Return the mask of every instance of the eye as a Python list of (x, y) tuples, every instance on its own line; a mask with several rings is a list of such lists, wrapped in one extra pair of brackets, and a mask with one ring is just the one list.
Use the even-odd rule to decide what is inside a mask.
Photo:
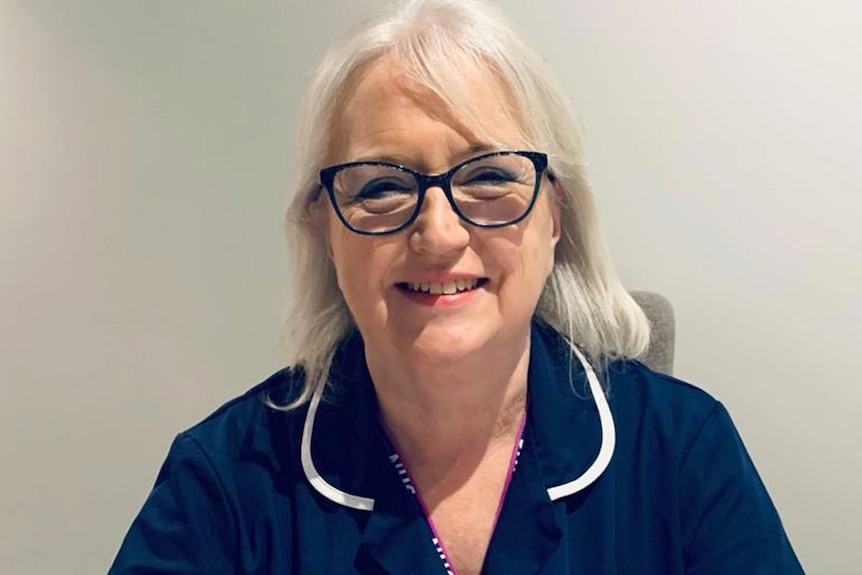
[(505, 170), (498, 168), (483, 166), (469, 171), (460, 178), (462, 185), (495, 185), (511, 183), (517, 179), (512, 174)]
[(364, 183), (356, 192), (351, 194), (352, 199), (360, 201), (363, 200), (373, 200), (384, 199), (388, 197), (402, 195), (409, 195), (413, 193), (413, 187), (406, 182), (395, 178), (377, 178)]

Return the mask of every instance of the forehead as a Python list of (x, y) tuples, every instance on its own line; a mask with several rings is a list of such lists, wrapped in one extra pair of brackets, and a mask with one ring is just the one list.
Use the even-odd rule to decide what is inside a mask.
[(415, 160), (418, 154), (427, 157), (435, 150), (448, 156), (468, 155), (485, 149), (518, 148), (525, 146), (524, 128), (512, 92), (492, 69), (486, 66), (462, 66), (455, 69), (458, 79), (449, 86), (436, 82), (433, 88), (416, 79), (385, 56), (359, 70), (348, 83), (331, 125), (329, 155), (334, 162), (361, 159)]

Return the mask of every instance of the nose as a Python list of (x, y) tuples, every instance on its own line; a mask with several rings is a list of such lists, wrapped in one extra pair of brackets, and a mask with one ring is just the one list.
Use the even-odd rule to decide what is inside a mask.
[(438, 257), (445, 257), (459, 254), (470, 244), (470, 231), (466, 228), (467, 224), (460, 219), (441, 188), (437, 187), (427, 188), (421, 210), (410, 231), (410, 244), (412, 249), (421, 254)]

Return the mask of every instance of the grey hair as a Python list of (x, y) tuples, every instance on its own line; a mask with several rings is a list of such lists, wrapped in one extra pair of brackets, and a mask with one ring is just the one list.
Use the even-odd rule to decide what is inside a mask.
[(313, 76), (300, 111), (296, 150), (298, 181), (293, 187), (287, 212), (288, 242), (295, 266), (294, 305), (288, 317), (289, 363), (303, 368), (306, 377), (303, 389), (285, 408), (295, 407), (307, 402), (315, 391), (326, 384), (329, 368), (338, 343), (355, 327), (327, 252), (325, 232), (314, 212), (315, 200), (319, 192), (318, 173), (328, 159), (330, 131), (340, 105), (357, 73), (384, 55), (417, 83), (431, 90), (467, 120), (479, 117), (474, 102), (460, 80), (465, 66), (491, 69), (512, 92), (515, 108), (511, 119), (522, 128), (524, 141), (534, 149), (546, 152), (557, 184), (562, 236), (556, 247), (554, 266), (534, 313), (582, 351), (594, 365), (601, 368), (611, 359), (641, 356), (649, 343), (649, 326), (645, 315), (619, 282), (604, 248), (586, 170), (580, 129), (567, 96), (553, 78), (544, 62), (522, 41), (514, 29), (495, 8), (479, 0), (408, 0), (391, 14), (365, 24), (326, 55)]

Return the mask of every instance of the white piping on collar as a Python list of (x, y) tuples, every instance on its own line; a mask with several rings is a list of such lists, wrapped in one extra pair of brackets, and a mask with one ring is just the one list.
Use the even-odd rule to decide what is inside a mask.
[(570, 346), (577, 356), (585, 371), (591, 392), (597, 407), (600, 420), (602, 435), (602, 442), (598, 455), (591, 465), (581, 476), (570, 482), (547, 489), (549, 497), (553, 501), (571, 495), (584, 489), (598, 479), (608, 466), (614, 452), (616, 439), (614, 422), (607, 399), (594, 371), (577, 346)]
[[(583, 366), (599, 415), (602, 434), (602, 443), (597, 457), (584, 473), (572, 481), (547, 489), (547, 493), (552, 501), (571, 495), (584, 489), (597, 480), (610, 463), (615, 447), (615, 427), (610, 408), (602, 388), (590, 364), (576, 347), (571, 347)], [(301, 445), (301, 461), (303, 470), (309, 482), (321, 495), (334, 502), (347, 507), (359, 510), (372, 511), (375, 504), (375, 499), (350, 494), (340, 490), (325, 480), (316, 469), (311, 454), (311, 444), (316, 413), (323, 393), (323, 385), (312, 396), (304, 423)]]
[(340, 490), (328, 482), (320, 475), (315, 466), (311, 454), (311, 444), (315, 417), (321, 398), (324, 386), (320, 386), (312, 396), (304, 424), (301, 445), (301, 461), (304, 473), (313, 487), (322, 495), (328, 499), (344, 506), (360, 510), (372, 511), (375, 503), (374, 499), (353, 495)]

